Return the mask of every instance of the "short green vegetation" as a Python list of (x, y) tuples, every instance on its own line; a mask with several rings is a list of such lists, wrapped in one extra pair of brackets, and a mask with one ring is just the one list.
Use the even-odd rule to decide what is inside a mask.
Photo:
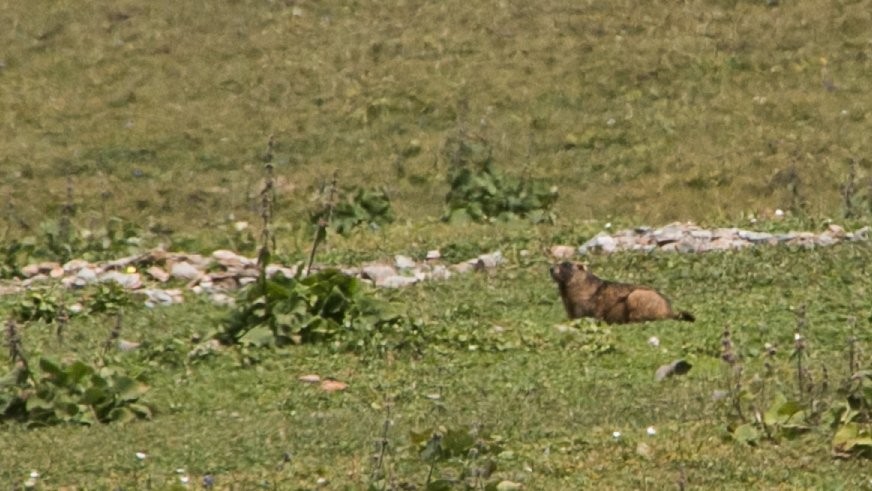
[[(695, 254), (626, 252), (586, 257), (601, 278), (652, 285), (697, 319), (619, 326), (566, 318), (548, 270), (552, 245), (579, 245), (603, 230), (689, 220), (712, 227), (821, 231), (835, 221), (851, 231), (869, 224), (872, 208), (870, 4), (864, 1), (517, 2), (279, 2), (247, 0), (224, 2), (0, 2), (0, 311), (4, 348), (0, 368), (0, 487), (43, 489), (299, 489), (441, 490), (668, 489), (861, 489), (869, 486), (872, 445), (871, 247), (865, 240), (818, 248), (760, 246), (740, 251)], [(223, 247), (258, 259), (261, 274), (233, 294), (235, 305), (218, 304), (174, 278), (161, 288), (179, 288), (184, 303), (146, 307), (143, 295), (106, 282), (70, 289), (51, 279), (18, 289), (29, 265), (42, 261), (104, 260), (135, 256), (156, 247), (205, 254)], [(339, 271), (374, 261), (392, 263), (397, 253), (420, 262), (436, 249), (446, 264), (499, 250), (506, 261), (498, 266), (395, 289), (378, 288)], [(656, 370), (678, 359), (689, 372), (655, 381)], [(268, 262), (290, 267), (267, 275)]]

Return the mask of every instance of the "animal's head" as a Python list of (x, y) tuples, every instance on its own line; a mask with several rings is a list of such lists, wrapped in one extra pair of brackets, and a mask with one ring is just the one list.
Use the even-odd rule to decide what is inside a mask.
[(559, 284), (566, 284), (574, 277), (579, 274), (583, 277), (586, 277), (589, 273), (589, 268), (585, 264), (576, 262), (564, 261), (559, 263), (555, 264), (550, 267), (550, 273), (553, 280)]

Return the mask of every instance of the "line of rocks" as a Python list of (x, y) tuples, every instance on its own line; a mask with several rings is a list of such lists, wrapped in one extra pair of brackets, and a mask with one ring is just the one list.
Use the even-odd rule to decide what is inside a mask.
[(570, 246), (554, 246), (551, 250), (552, 257), (567, 258), (575, 254), (584, 255), (591, 253), (612, 253), (622, 251), (652, 252), (656, 250), (667, 252), (696, 253), (714, 251), (738, 250), (760, 245), (783, 245), (807, 248), (831, 246), (846, 241), (868, 240), (871, 228), (866, 226), (852, 232), (846, 232), (844, 228), (832, 223), (822, 233), (804, 232), (770, 233), (745, 230), (737, 228), (727, 228), (705, 229), (694, 224), (676, 222), (659, 228), (641, 227), (621, 230), (613, 233), (601, 232), (577, 248)]
[[(40, 282), (58, 281), (67, 288), (81, 288), (94, 283), (114, 282), (126, 289), (145, 295), (146, 306), (165, 305), (182, 302), (185, 290), (208, 295), (215, 304), (232, 304), (234, 299), (231, 293), (239, 288), (255, 281), (259, 275), (257, 261), (228, 250), (217, 250), (207, 257), (199, 254), (175, 253), (157, 249), (145, 253), (116, 260), (96, 263), (75, 259), (63, 264), (49, 261), (22, 267), (23, 278), (1, 287), (0, 294), (18, 292)], [(404, 255), (395, 255), (393, 263), (373, 262), (357, 267), (340, 267), (344, 273), (383, 288), (398, 288), (429, 280), (443, 280), (458, 274), (495, 268), (505, 260), (500, 251), (480, 255), (474, 258), (454, 264), (446, 264), (436, 250), (427, 253), (426, 258), (420, 261)], [(270, 277), (280, 273), (287, 277), (296, 276), (299, 265), (287, 266), (279, 264), (271, 264), (266, 267), (266, 274)], [(160, 286), (172, 281), (184, 284), (175, 288), (164, 288)]]
[[(18, 292), (40, 282), (54, 280), (69, 288), (80, 288), (90, 284), (110, 281), (144, 295), (147, 306), (182, 303), (185, 290), (208, 295), (215, 304), (230, 304), (234, 302), (233, 291), (256, 280), (259, 273), (255, 260), (228, 250), (217, 250), (208, 256), (198, 254), (176, 253), (159, 249), (117, 260), (93, 263), (77, 258), (64, 264), (45, 262), (26, 266), (21, 270), (24, 278), (0, 285), (0, 295)], [(732, 228), (705, 229), (694, 224), (677, 222), (659, 228), (641, 227), (621, 230), (613, 233), (601, 232), (580, 246), (556, 245), (550, 249), (551, 256), (558, 259), (595, 253), (668, 251), (686, 253), (735, 250), (762, 245), (784, 245), (807, 248), (831, 246), (846, 241), (868, 240), (871, 231), (869, 226), (848, 233), (839, 225), (831, 224), (821, 233), (803, 232), (769, 233)], [(402, 255), (395, 255), (393, 263), (373, 262), (358, 266), (340, 268), (344, 273), (357, 277), (378, 287), (399, 288), (429, 280), (444, 280), (454, 275), (494, 268), (505, 261), (499, 250), (454, 264), (445, 263), (438, 250), (432, 250), (421, 261)], [(270, 277), (280, 272), (289, 277), (296, 275), (298, 266), (267, 265), (266, 272)], [(171, 280), (179, 286), (174, 288), (163, 288)]]

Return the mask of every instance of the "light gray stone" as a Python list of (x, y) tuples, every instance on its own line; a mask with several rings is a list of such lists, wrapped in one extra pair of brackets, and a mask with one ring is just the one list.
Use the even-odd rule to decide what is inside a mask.
[(202, 275), (201, 271), (194, 265), (186, 261), (173, 263), (170, 270), (170, 276), (177, 279), (192, 280), (196, 279)]
[(381, 283), (386, 278), (396, 275), (396, 271), (392, 266), (379, 263), (373, 263), (363, 266), (361, 269), (361, 275), (364, 279), (368, 279), (372, 281), (377, 285)]
[(395, 267), (401, 270), (410, 269), (415, 268), (416, 262), (411, 258), (407, 256), (403, 255), (395, 255), (394, 260)]

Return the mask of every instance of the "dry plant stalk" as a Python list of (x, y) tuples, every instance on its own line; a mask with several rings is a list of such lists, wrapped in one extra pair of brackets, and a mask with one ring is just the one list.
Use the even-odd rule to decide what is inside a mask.
[(332, 216), (335, 205), (335, 200), (337, 189), (338, 175), (338, 171), (334, 171), (332, 180), (330, 186), (330, 191), (327, 203), (327, 218), (319, 218), (312, 246), (305, 271), (305, 276), (309, 276), (319, 244), (326, 239), (327, 228), (332, 220)]
[(274, 137), (270, 136), (267, 147), (267, 153), (265, 157), (264, 169), (266, 174), (265, 179), (264, 186), (260, 193), (261, 205), (260, 210), (262, 222), (261, 241), (261, 246), (258, 254), (257, 263), (260, 273), (261, 278), (264, 279), (267, 265), (269, 264), (271, 256), (271, 250), (275, 250), (275, 240), (271, 225), (275, 195), (274, 167), (272, 163), (273, 152), (275, 143)]

